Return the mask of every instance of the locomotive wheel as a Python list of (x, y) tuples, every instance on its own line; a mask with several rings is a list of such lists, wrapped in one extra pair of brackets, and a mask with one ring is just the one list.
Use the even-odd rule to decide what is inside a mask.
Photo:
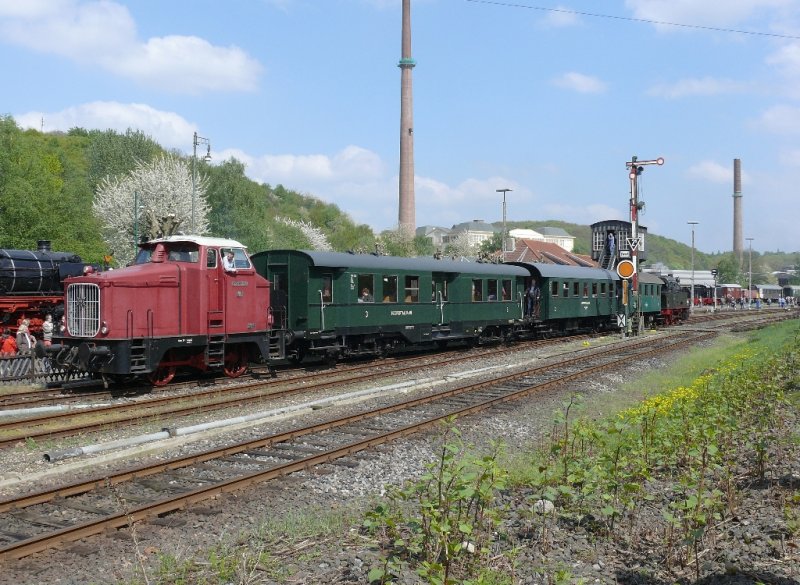
[(174, 377), (176, 373), (176, 366), (159, 366), (155, 371), (151, 372), (148, 376), (149, 381), (156, 387), (162, 387), (168, 385)]
[(224, 373), (231, 378), (236, 378), (244, 374), (247, 368), (248, 360), (247, 352), (246, 348), (232, 346), (226, 352), (224, 363)]

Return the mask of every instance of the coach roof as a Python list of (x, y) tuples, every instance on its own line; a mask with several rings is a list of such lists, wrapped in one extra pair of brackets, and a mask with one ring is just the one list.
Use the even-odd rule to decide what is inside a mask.
[(594, 268), (571, 265), (566, 265), (542, 263), (534, 263), (514, 262), (513, 264), (520, 266), (539, 273), (544, 278), (563, 278), (574, 279), (597, 280), (615, 280), (619, 278), (614, 272), (599, 268)]
[(301, 254), (307, 256), (315, 267), (366, 269), (378, 271), (395, 270), (429, 272), (467, 273), (503, 276), (527, 276), (528, 272), (521, 267), (508, 264), (500, 264), (457, 261), (424, 257), (410, 257), (378, 256), (371, 254), (355, 254), (332, 252), (285, 250), (271, 250), (264, 252), (258, 252), (258, 256), (268, 253), (284, 253)]

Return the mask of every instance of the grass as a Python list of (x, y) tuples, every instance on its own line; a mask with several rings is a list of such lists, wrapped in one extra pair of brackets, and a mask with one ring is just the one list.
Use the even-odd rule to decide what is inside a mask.
[[(129, 585), (178, 583), (261, 582), (262, 577), (279, 582), (290, 582), (300, 563), (313, 559), (322, 559), (327, 541), (335, 540), (337, 549), (347, 545), (339, 540), (363, 520), (358, 501), (332, 509), (294, 510), (278, 517), (269, 517), (252, 533), (225, 539), (211, 549), (188, 558), (164, 553), (158, 554), (158, 563), (145, 574), (128, 581)], [(800, 340), (800, 329), (794, 320), (749, 333), (745, 336), (722, 335), (705, 346), (680, 355), (669, 366), (637, 376), (603, 398), (605, 416), (616, 415), (641, 404), (643, 400), (694, 386), (698, 380), (717, 374), (723, 378), (733, 356), (755, 355), (755, 358), (737, 357), (742, 365), (749, 359), (763, 360), (765, 356), (781, 354)], [(669, 509), (676, 534), (680, 532), (691, 544), (703, 540), (702, 530), (707, 522), (701, 514), (717, 514), (724, 502), (723, 498), (702, 483), (707, 470), (703, 465), (708, 453), (706, 443), (700, 443), (698, 447), (706, 449), (706, 456), (693, 458), (691, 466), (680, 460), (686, 471), (684, 484), (690, 486), (682, 496), (683, 507)], [(537, 446), (519, 447), (513, 451), (522, 455), (498, 459), (498, 472), (508, 474), (509, 485), (538, 485), (544, 497), (575, 499), (568, 482), (559, 483), (558, 478), (544, 489), (542, 469), (531, 457)], [(620, 499), (620, 493), (606, 501), (607, 513), (600, 507), (595, 515), (605, 522), (609, 534), (616, 530), (617, 519), (632, 512)], [(786, 520), (793, 530), (800, 530), (800, 522), (796, 513), (796, 502), (800, 497), (795, 492), (785, 507)], [(485, 567), (481, 583), (504, 585), (508, 582), (508, 573)], [(787, 398), (797, 407), (800, 403), (800, 368), (795, 368), (794, 392), (789, 392)], [(555, 584), (575, 582), (568, 571), (555, 570), (548, 575)], [(606, 489), (604, 479), (581, 475), (582, 481)], [(633, 475), (622, 482), (612, 483), (632, 486), (642, 478)], [(683, 544), (682, 562), (690, 562), (692, 551)], [(665, 545), (677, 550), (682, 543), (665, 538)], [(552, 452), (558, 457), (566, 457), (559, 452), (566, 442), (553, 442), (559, 450)], [(575, 421), (569, 421), (569, 432), (575, 433)], [(584, 429), (586, 440), (594, 438)], [(632, 500), (638, 493), (625, 496)], [(704, 433), (714, 431), (703, 426)], [(632, 426), (636, 421), (632, 419), (626, 425)], [(612, 432), (623, 433), (611, 426)], [(559, 494), (558, 487), (563, 487), (565, 491)], [(355, 546), (365, 545), (360, 540)]]

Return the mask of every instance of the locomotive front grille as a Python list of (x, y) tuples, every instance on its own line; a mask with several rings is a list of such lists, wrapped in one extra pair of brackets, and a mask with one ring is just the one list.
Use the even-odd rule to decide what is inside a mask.
[(96, 284), (79, 283), (69, 285), (67, 289), (67, 331), (74, 337), (95, 337), (99, 331), (100, 325), (100, 299), (99, 288)]

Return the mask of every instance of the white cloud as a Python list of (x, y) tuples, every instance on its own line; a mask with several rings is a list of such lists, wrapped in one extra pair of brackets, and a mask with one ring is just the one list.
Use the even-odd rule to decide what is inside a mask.
[(548, 10), (545, 16), (541, 21), (544, 26), (556, 28), (575, 26), (581, 22), (578, 14), (565, 6), (560, 5), (549, 11)]
[(559, 87), (570, 90), (576, 91), (580, 93), (603, 93), (606, 89), (606, 84), (597, 78), (592, 76), (588, 76), (577, 72), (568, 72), (553, 80), (553, 84)]
[(67, 108), (58, 112), (43, 112), (33, 111), (12, 116), (20, 127), (40, 129), (44, 120), (43, 128), (45, 132), (56, 130), (65, 132), (74, 127), (105, 130), (109, 128), (123, 133), (129, 128), (142, 131), (166, 148), (179, 148), (186, 145), (195, 129), (193, 125), (177, 114), (157, 110), (145, 104), (125, 104), (117, 102), (104, 102), (98, 101)]
[(263, 66), (238, 47), (219, 47), (197, 37), (172, 35), (141, 40), (137, 38), (136, 24), (125, 6), (111, 1), (82, 2), (78, 0), (66, 0), (23, 2), (4, 0), (0, 2), (0, 38), (4, 43), (19, 45), (38, 52), (58, 55), (81, 64), (98, 66), (117, 75), (133, 79), (137, 82), (173, 91), (192, 93), (207, 91), (250, 91), (255, 89)]
[(709, 96), (722, 94), (737, 93), (744, 91), (749, 87), (745, 84), (726, 79), (719, 79), (711, 77), (705, 77), (696, 79), (686, 78), (670, 84), (663, 84), (657, 85), (648, 90), (648, 95), (670, 99), (674, 99), (692, 96)]
[(385, 165), (378, 155), (363, 148), (350, 145), (332, 156), (321, 154), (312, 154), (302, 155), (288, 154), (253, 156), (239, 150), (231, 149), (221, 151), (217, 154), (223, 159), (234, 157), (246, 164), (248, 176), (260, 182), (293, 186), (301, 190), (310, 190), (320, 185), (342, 182), (367, 182), (381, 179), (384, 175)]
[[(751, 17), (760, 16), (764, 11), (783, 8), (790, 8), (795, 0), (725, 0), (724, 4), (712, 2), (700, 2), (696, 0), (626, 0), (625, 4), (637, 18), (661, 22), (699, 26), (724, 27), (740, 23)], [(669, 27), (670, 30), (681, 30), (680, 27)]]
[(759, 118), (753, 125), (759, 129), (778, 134), (792, 135), (800, 134), (800, 108), (796, 107), (779, 105), (771, 108), (763, 112)]
[(780, 152), (779, 158), (782, 164), (787, 166), (794, 167), (800, 167), (800, 149), (795, 149), (784, 152)]
[[(733, 163), (726, 165), (721, 164), (714, 161), (706, 160), (692, 166), (687, 170), (687, 175), (693, 179), (698, 179), (717, 184), (728, 184), (733, 185)], [(747, 173), (742, 171), (742, 183), (749, 181)]]

